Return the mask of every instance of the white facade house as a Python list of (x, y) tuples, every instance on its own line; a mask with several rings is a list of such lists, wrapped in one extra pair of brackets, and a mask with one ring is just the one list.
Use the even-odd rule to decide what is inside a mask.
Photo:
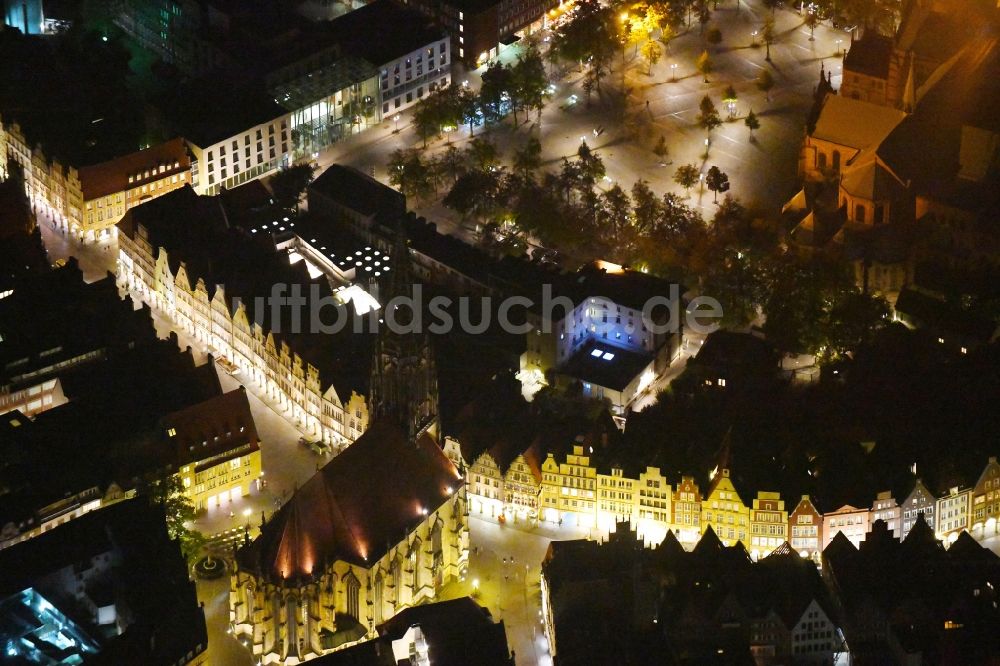
[(944, 538), (953, 541), (961, 531), (969, 529), (970, 525), (972, 501), (972, 488), (951, 487), (947, 494), (937, 499), (936, 506), (936, 532), (939, 538)]
[(380, 66), (380, 91), (383, 114), (393, 114), (407, 109), (426, 95), (448, 85), (451, 81), (451, 63), (450, 40), (445, 36), (437, 40)]
[(248, 128), (222, 140), (201, 147), (193, 141), (188, 141), (195, 159), (192, 165), (192, 185), (197, 193), (212, 195), (217, 194), (222, 188), (231, 189), (250, 181), (267, 175), (290, 164), (292, 145), (290, 133), (291, 113), (287, 112), (268, 121)]

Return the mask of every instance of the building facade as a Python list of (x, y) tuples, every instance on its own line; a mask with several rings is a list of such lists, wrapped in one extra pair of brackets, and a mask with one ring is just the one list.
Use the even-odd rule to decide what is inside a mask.
[(86, 240), (83, 231), (83, 193), (78, 171), (74, 166), (66, 165), (45, 155), (41, 146), (31, 146), (18, 123), (0, 120), (0, 177), (5, 178), (9, 175), (7, 163), (10, 159), (20, 165), (23, 173), (25, 190), (33, 207), (42, 206), (48, 209), (57, 225), (64, 231), (70, 231), (80, 239)]
[(701, 507), (701, 528), (703, 533), (710, 525), (724, 545), (732, 545), (738, 541), (747, 544), (749, 532), (749, 509), (742, 501), (730, 478), (730, 469), (722, 468), (715, 472)]
[[(230, 617), (236, 633), (250, 641), (255, 658), (263, 663), (297, 663), (374, 636), (376, 627), (401, 610), (436, 598), (442, 587), (464, 574), (468, 564), (467, 495), (460, 475), (433, 439), (425, 434), (411, 443), (395, 424), (379, 422), (344, 453), (336, 457), (296, 492), (286, 505), (262, 526), (261, 535), (239, 551), (230, 589)], [(395, 470), (407, 468), (409, 481), (403, 481)]]
[(823, 536), (823, 517), (816, 508), (808, 495), (803, 495), (789, 516), (790, 546), (805, 558), (818, 559), (824, 547), (825, 542)]
[(114, 234), (114, 227), (127, 210), (146, 201), (190, 184), (191, 178), (191, 162), (184, 139), (176, 138), (164, 143), (110, 161), (78, 169), (84, 205), (82, 230), (86, 238), (97, 238)]
[(858, 508), (847, 504), (835, 511), (824, 514), (823, 519), (824, 550), (837, 534), (842, 532), (855, 547), (859, 547), (870, 529), (870, 511), (866, 508)]
[(940, 538), (952, 541), (963, 531), (967, 531), (971, 527), (972, 507), (972, 488), (956, 486), (950, 488), (946, 494), (936, 500), (936, 515), (935, 532)]
[(286, 342), (279, 340), (257, 322), (250, 323), (244, 302), (235, 307), (226, 296), (224, 285), (218, 285), (211, 297), (202, 275), (190, 275), (182, 261), (173, 269), (166, 250), (151, 245), (147, 230), (141, 224), (119, 228), (118, 283), (163, 313), (184, 331), (251, 380), (248, 385), (292, 412), (292, 418), (311, 435), (329, 444), (345, 445), (355, 440), (367, 428), (368, 410), (365, 398), (354, 392), (342, 399), (332, 384), (325, 387), (320, 384), (319, 370), (302, 359)]
[(884, 491), (878, 493), (871, 509), (871, 517), (870, 522), (873, 524), (876, 520), (881, 520), (885, 522), (890, 533), (896, 538), (901, 538), (902, 531), (901, 518), (901, 509), (894, 498), (892, 496), (891, 491)]
[(750, 542), (748, 546), (753, 558), (765, 556), (788, 540), (788, 514), (779, 493), (773, 492), (759, 491), (749, 512), (750, 536)]
[(973, 489), (972, 510), (972, 530), (975, 535), (985, 536), (995, 534), (998, 528), (997, 524), (1000, 519), (1000, 464), (998, 464), (997, 457), (990, 457), (985, 468)]
[(935, 530), (935, 519), (936, 499), (919, 478), (918, 478), (913, 489), (904, 501), (901, 510), (901, 539), (905, 539), (921, 514), (930, 529)]

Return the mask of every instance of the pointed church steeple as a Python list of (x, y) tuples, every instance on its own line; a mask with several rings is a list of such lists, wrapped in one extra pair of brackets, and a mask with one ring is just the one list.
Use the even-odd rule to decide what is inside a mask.
[(412, 326), (414, 309), (420, 305), (412, 301), (400, 303), (403, 299), (412, 298), (414, 278), (411, 270), (409, 248), (401, 220), (396, 231), (386, 295), (379, 299), (383, 309), (379, 333), (375, 345), (369, 388), (369, 406), (372, 423), (391, 422), (399, 426), (411, 442), (434, 423), (438, 415), (438, 393), (436, 367), (430, 339), (426, 331), (414, 331)]

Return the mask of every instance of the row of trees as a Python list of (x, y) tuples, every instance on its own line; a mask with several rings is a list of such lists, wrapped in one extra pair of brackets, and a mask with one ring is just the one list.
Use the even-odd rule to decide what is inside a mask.
[[(513, 156), (511, 169), (503, 166), (496, 145), (477, 137), (464, 152), (450, 147), (439, 159), (426, 161), (413, 151), (397, 156), (401, 173), (418, 168), (427, 189), (449, 187), (443, 203), (464, 216), (491, 228), (505, 223), (501, 250), (520, 251), (528, 238), (548, 247), (571, 248), (582, 256), (598, 256), (651, 271), (697, 288), (722, 302), (725, 326), (744, 326), (764, 315), (765, 330), (775, 346), (788, 351), (816, 353), (832, 359), (853, 350), (886, 322), (887, 306), (883, 301), (859, 293), (842, 263), (799, 257), (785, 249), (779, 224), (757, 211), (751, 210), (727, 196), (708, 225), (698, 212), (673, 193), (658, 195), (641, 179), (626, 189), (616, 183), (605, 189), (599, 188), (606, 171), (601, 157), (584, 143), (573, 158), (565, 158), (557, 172), (540, 173), (539, 144), (533, 137)], [(728, 176), (714, 165), (705, 172), (704, 185), (717, 194), (728, 191)], [(674, 176), (687, 188), (701, 181), (696, 165), (682, 165)], [(497, 236), (487, 233), (488, 242), (497, 243)]]
[(518, 113), (524, 111), (526, 121), (529, 112), (536, 111), (539, 123), (548, 91), (548, 84), (543, 61), (537, 49), (532, 46), (527, 49), (514, 65), (491, 64), (482, 77), (482, 84), (477, 94), (467, 86), (452, 85), (440, 88), (418, 102), (414, 110), (413, 121), (416, 130), (426, 146), (427, 140), (435, 136), (439, 136), (444, 129), (468, 124), (471, 136), (479, 124), (496, 122), (511, 112), (516, 127), (519, 121)]

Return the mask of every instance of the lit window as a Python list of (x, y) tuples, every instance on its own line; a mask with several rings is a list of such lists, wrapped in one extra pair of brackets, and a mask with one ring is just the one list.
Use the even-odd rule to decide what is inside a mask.
[(601, 349), (595, 349), (591, 352), (591, 356), (596, 357), (601, 357), (603, 353)]
[(167, 431), (167, 436), (172, 437), (176, 436), (176, 429), (174, 428), (169, 428)]
[(614, 353), (607, 352), (603, 354), (603, 360), (609, 361), (613, 359), (615, 355)]

